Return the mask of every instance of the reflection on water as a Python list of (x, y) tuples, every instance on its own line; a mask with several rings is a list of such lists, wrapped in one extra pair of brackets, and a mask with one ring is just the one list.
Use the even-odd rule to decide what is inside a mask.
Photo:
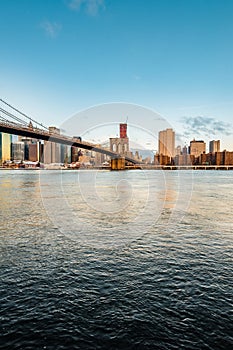
[(175, 209), (176, 204), (178, 197), (179, 186), (181, 184), (179, 183), (180, 179), (176, 180), (178, 179), (169, 175), (171, 174), (169, 172), (166, 174), (165, 172), (165, 177), (166, 179), (164, 188), (161, 190), (160, 195), (161, 200), (165, 201), (164, 202), (163, 208), (166, 209)]
[(232, 238), (233, 172), (210, 171), (165, 171), (85, 172), (77, 171), (6, 171), (0, 172), (0, 250), (1, 278), (0, 287), (1, 319), (0, 348), (5, 349), (206, 349), (231, 349), (233, 344), (232, 307), (232, 257), (233, 249)]
[(165, 198), (164, 202), (165, 200), (164, 207), (166, 209), (171, 209), (175, 208), (176, 201), (177, 197), (177, 192), (173, 190), (169, 189), (167, 189), (165, 194)]

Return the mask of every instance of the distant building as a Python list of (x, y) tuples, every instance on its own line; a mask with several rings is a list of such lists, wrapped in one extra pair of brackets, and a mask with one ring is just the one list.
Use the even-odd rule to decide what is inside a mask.
[(138, 153), (140, 152), (136, 151), (134, 157), (134, 159), (138, 161), (138, 162), (142, 162), (142, 156)]
[(127, 123), (121, 123), (120, 126), (120, 138), (127, 138)]
[(160, 166), (167, 165), (171, 165), (172, 163), (172, 158), (169, 156), (161, 154), (158, 154), (154, 155), (154, 164), (157, 165), (162, 165)]
[(24, 161), (25, 157), (24, 146), (24, 142), (18, 141), (17, 142), (13, 142), (12, 145), (11, 157), (13, 161)]
[(182, 150), (182, 154), (185, 155), (189, 154), (188, 153), (188, 149), (186, 145), (185, 145)]
[[(44, 144), (44, 150), (43, 159), (45, 164), (57, 163), (61, 163), (61, 145), (57, 143), (49, 141), (45, 141)], [(60, 134), (60, 129), (59, 129), (55, 127), (49, 127), (49, 132), (51, 135), (56, 134)]]
[(82, 154), (81, 150), (77, 147), (72, 146), (71, 149), (71, 162), (75, 162), (79, 161), (79, 158)]
[(60, 147), (61, 157), (60, 155), (61, 163), (70, 163), (71, 161), (71, 146), (61, 144)]
[(44, 160), (44, 143), (40, 141), (38, 143), (38, 148), (39, 162), (42, 162), (43, 164)]
[[(18, 142), (19, 141), (24, 143), (24, 160), (28, 160), (33, 161), (30, 157), (29, 153), (30, 153), (29, 149), (30, 149), (30, 145), (32, 144), (36, 145), (38, 141), (37, 139), (31, 139), (33, 138), (19, 136), (18, 138)], [(32, 153), (32, 149), (35, 148), (35, 146), (33, 147), (31, 147), (31, 151)], [(35, 158), (34, 154), (33, 156), (33, 160)], [(37, 158), (39, 157), (38, 155)], [(37, 148), (37, 145), (36, 147)], [(32, 158), (32, 155), (31, 156)]]
[[(99, 166), (102, 165), (102, 164), (105, 160), (105, 155), (101, 153), (93, 151), (91, 153), (92, 155), (93, 163), (95, 166)], [(97, 147), (101, 147), (101, 145), (99, 144), (94, 145)]]
[(176, 155), (174, 159), (174, 164), (177, 165), (181, 166), (190, 165), (192, 164), (192, 160), (189, 154), (185, 153), (184, 154)]
[(190, 155), (192, 156), (199, 157), (201, 154), (206, 153), (206, 144), (205, 142), (201, 140), (197, 140), (193, 139), (194, 140), (190, 142)]
[(222, 154), (221, 160), (223, 165), (233, 165), (233, 152), (230, 152), (225, 150), (222, 152), (219, 153)]
[[(79, 161), (79, 158), (82, 154), (81, 150), (77, 147), (73, 146), (71, 146), (71, 162), (75, 162)], [(74, 143), (75, 142), (82, 142), (82, 140), (80, 136), (73, 136)]]
[(44, 144), (44, 162), (45, 164), (56, 163), (60, 163), (61, 161), (61, 151), (60, 144), (48, 141), (45, 141)]
[(79, 162), (84, 166), (90, 166), (94, 164), (94, 161), (92, 156), (92, 152), (90, 150), (86, 150), (84, 149), (82, 153), (83, 154), (79, 156)]
[(32, 162), (36, 162), (39, 161), (39, 155), (38, 144), (36, 143), (32, 143), (28, 145), (29, 149), (28, 154), (28, 158), (26, 159)]
[(43, 150), (44, 142), (37, 139), (27, 137), (19, 136), (18, 137), (18, 141), (23, 142), (24, 144), (24, 159), (25, 161), (36, 162), (42, 162), (43, 154)]
[(181, 147), (179, 144), (175, 149), (175, 155), (181, 155), (182, 153)]
[(4, 133), (0, 133), (0, 164), (2, 164), (6, 161), (11, 159), (11, 148), (12, 136), (9, 134)]
[(170, 157), (174, 157), (175, 155), (175, 132), (173, 131), (174, 130), (170, 128), (159, 132), (158, 151), (159, 155), (167, 156)]
[(220, 152), (220, 140), (213, 140), (209, 142), (209, 152), (212, 153), (216, 152)]

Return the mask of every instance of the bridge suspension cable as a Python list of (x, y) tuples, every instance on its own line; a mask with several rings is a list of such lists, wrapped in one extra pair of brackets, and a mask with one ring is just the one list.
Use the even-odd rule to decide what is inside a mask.
[[(6, 105), (24, 117), (30, 122), (30, 121), (35, 123), (35, 124), (40, 126), (44, 129), (48, 130), (48, 128), (44, 125), (43, 124), (38, 122), (32, 118), (28, 116), (24, 113), (14, 107), (2, 99), (0, 97), (0, 102), (4, 103)], [(28, 125), (28, 123), (24, 121), (22, 121), (24, 120), (15, 116), (14, 117), (14, 118), (13, 117), (13, 115), (9, 112), (7, 112), (11, 114), (12, 115), (8, 115), (11, 116), (13, 119), (19, 119), (17, 120), (24, 124)]]
[(4, 122), (5, 123), (9, 121), (7, 119), (0, 115), (0, 120)]
[[(11, 118), (15, 121), (21, 124), (26, 126), (28, 125), (27, 122), (22, 119), (21, 119), (17, 117), (11, 113), (7, 111), (0, 107), (0, 112), (1, 112), (5, 115), (6, 115)], [(8, 122), (10, 121), (6, 119), (7, 118), (1, 117), (5, 119), (5, 121), (9, 121)]]

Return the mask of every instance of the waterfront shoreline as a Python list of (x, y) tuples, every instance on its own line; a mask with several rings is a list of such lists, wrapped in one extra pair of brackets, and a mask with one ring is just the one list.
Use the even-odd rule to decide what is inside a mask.
[(17, 170), (15, 171), (22, 170), (28, 171), (37, 170), (41, 170), (45, 171), (54, 170), (61, 170), (68, 171), (81, 170), (79, 171), (86, 170), (101, 170), (114, 171), (135, 170), (162, 170), (171, 171), (198, 170), (205, 170), (209, 171), (211, 170), (226, 171), (233, 170), (233, 165), (219, 166), (210, 166), (206, 165), (200, 166), (201, 165), (185, 166), (154, 166), (148, 165), (150, 166), (144, 165), (136, 165), (134, 166), (127, 166), (126, 165), (124, 169), (111, 169), (111, 167), (83, 167), (75, 169), (60, 167), (52, 167), (30, 168), (16, 168), (0, 167), (0, 171), (3, 170)]

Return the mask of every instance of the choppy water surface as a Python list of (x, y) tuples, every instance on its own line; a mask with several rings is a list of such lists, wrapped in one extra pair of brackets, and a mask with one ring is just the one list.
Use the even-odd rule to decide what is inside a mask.
[(232, 268), (233, 238), (233, 171), (127, 171), (123, 172), (65, 171), (0, 171), (0, 236), (0, 263), (1, 269), (0, 292), (0, 349), (233, 349), (233, 272)]

